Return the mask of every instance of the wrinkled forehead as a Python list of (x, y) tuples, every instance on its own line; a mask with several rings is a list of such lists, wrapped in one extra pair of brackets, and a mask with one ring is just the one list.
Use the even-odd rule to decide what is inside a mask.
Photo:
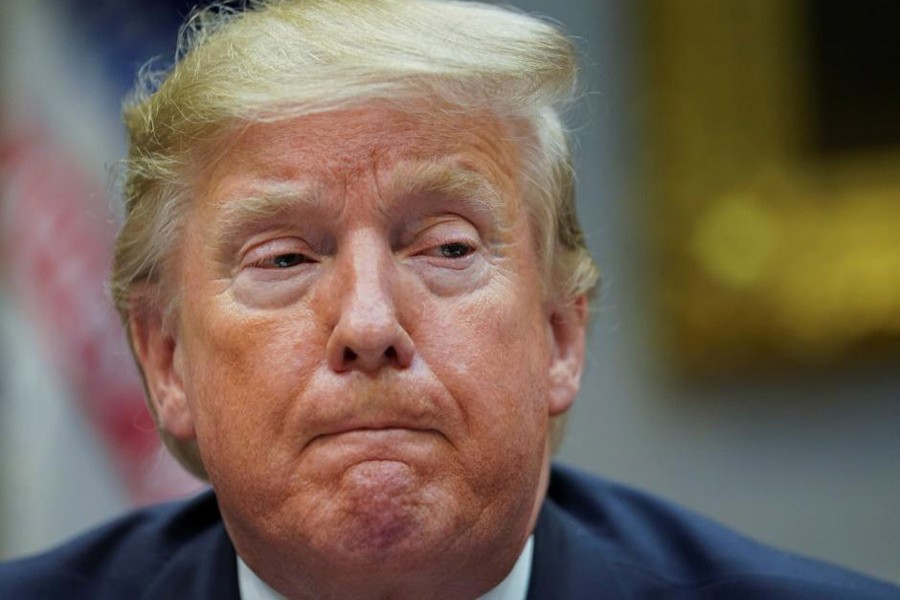
[(349, 192), (357, 185), (375, 185), (386, 197), (413, 194), (419, 191), (437, 191), (475, 197), (494, 205), (493, 210), (518, 212), (520, 168), (519, 143), (512, 122), (484, 113), (458, 113), (437, 110), (404, 110), (376, 105), (300, 116), (282, 121), (246, 124), (226, 131), (202, 154), (194, 181), (194, 196), (218, 204), (236, 198), (299, 196), (310, 198), (334, 197), (336, 191)]

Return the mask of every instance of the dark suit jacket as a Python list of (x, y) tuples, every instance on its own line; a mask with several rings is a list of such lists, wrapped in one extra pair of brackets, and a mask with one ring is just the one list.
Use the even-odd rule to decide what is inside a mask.
[[(543, 505), (535, 531), (535, 549), (528, 600), (623, 599), (823, 599), (900, 599), (900, 588), (834, 567), (765, 547), (698, 516), (638, 492), (559, 466), (554, 467), (547, 501)], [(97, 600), (180, 599), (239, 600), (235, 552), (223, 526), (212, 491), (191, 500), (140, 510), (42, 555), (0, 565), (0, 600), (49, 599)]]

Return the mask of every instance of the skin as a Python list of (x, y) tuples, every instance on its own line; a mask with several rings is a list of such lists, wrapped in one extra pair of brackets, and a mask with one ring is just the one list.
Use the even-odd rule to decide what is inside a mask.
[(162, 427), (179, 439), (197, 441), (229, 533), (239, 554), (269, 585), (291, 598), (415, 598), (420, 597), (473, 598), (497, 585), (510, 571), (535, 523), (549, 473), (548, 420), (568, 409), (578, 390), (584, 347), (585, 299), (553, 300), (543, 294), (530, 223), (518, 186), (519, 159), (508, 125), (489, 116), (402, 112), (379, 105), (253, 125), (232, 136), (215, 161), (198, 169), (194, 200), (175, 261), (182, 298), (174, 326), (166, 329), (154, 311), (136, 311), (130, 329)]

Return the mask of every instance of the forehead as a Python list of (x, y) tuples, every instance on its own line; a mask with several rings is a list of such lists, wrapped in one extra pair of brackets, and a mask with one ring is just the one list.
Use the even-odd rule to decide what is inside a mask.
[[(338, 187), (345, 190), (359, 181), (368, 181), (386, 189), (405, 183), (441, 184), (440, 180), (450, 178), (446, 185), (479, 179), (490, 185), (518, 195), (519, 155), (510, 124), (488, 114), (461, 114), (438, 110), (405, 111), (381, 106), (370, 106), (302, 116), (284, 121), (251, 124), (226, 136), (208, 155), (213, 157), (199, 171), (196, 183), (202, 196), (225, 201), (229, 195), (251, 194), (261, 188), (276, 188), (303, 183), (320, 192)], [(448, 177), (454, 173), (465, 177)]]

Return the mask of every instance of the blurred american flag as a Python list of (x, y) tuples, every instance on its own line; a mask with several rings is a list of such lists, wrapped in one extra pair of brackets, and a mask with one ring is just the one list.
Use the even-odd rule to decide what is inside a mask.
[[(186, 0), (143, 2), (136, 0), (0, 0), (4, 18), (0, 24), (2, 59), (0, 75), (0, 291), (3, 321), (13, 324), (0, 339), (5, 364), (0, 399), (1, 430), (29, 441), (27, 447), (4, 448), (7, 464), (21, 464), (26, 456), (40, 452), (46, 432), (18, 433), (10, 415), (19, 415), (33, 405), (50, 406), (21, 391), (29, 387), (15, 384), (23, 369), (12, 367), (27, 359), (40, 366), (31, 370), (59, 380), (64, 402), (73, 402), (109, 455), (109, 463), (131, 503), (146, 503), (185, 493), (198, 487), (163, 451), (144, 404), (143, 390), (105, 286), (118, 219), (118, 199), (108, 183), (108, 168), (127, 151), (119, 118), (120, 103), (141, 64), (154, 57), (171, 61), (178, 25), (191, 8)], [(53, 477), (52, 464), (41, 476)], [(34, 345), (26, 344), (22, 337), (33, 336)], [(7, 497), (25, 490), (6, 490)]]

